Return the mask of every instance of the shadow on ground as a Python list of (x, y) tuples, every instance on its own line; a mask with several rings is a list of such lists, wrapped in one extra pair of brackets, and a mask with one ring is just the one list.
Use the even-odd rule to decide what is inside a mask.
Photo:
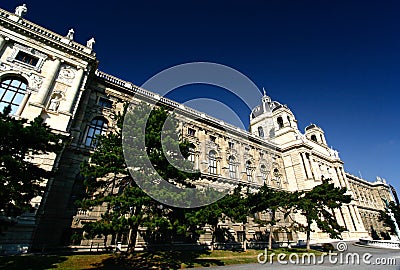
[(50, 269), (57, 268), (57, 263), (65, 262), (67, 258), (63, 256), (55, 255), (38, 256), (30, 255), (16, 255), (14, 256), (3, 256), (5, 257), (0, 256), (0, 269), (15, 270), (19, 270), (23, 269), (26, 270), (30, 269), (33, 270), (46, 269)]
[(183, 252), (178, 251), (170, 252), (164, 252), (157, 251), (153, 252), (145, 252), (133, 254), (121, 254), (105, 259), (101, 263), (91, 264), (96, 269), (145, 269), (181, 269), (183, 263), (186, 267), (203, 266), (205, 267), (210, 266), (220, 266), (225, 264), (223, 262), (217, 259), (203, 259), (198, 257), (202, 254), (209, 254), (209, 251)]

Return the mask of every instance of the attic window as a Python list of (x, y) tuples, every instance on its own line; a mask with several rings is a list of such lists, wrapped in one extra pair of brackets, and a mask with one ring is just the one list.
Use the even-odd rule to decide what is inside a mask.
[(35, 57), (34, 56), (22, 51), (19, 51), (16, 56), (15, 59), (19, 61), (32, 66), (36, 66), (39, 60), (39, 58)]
[(282, 117), (278, 117), (277, 120), (277, 121), (279, 128), (283, 128), (284, 125)]
[(103, 97), (100, 97), (98, 103), (99, 106), (107, 108), (112, 108), (112, 101)]
[(44, 62), (48, 57), (47, 55), (36, 50), (32, 48), (24, 46), (20, 44), (14, 44), (12, 53), (8, 58), (7, 56), (7, 61), (14, 63), (14, 62), (24, 66), (24, 67), (28, 68), (33, 69), (39, 72)]
[(264, 137), (264, 131), (262, 127), (260, 125), (258, 128), (258, 133), (259, 137)]
[(194, 129), (190, 128), (187, 129), (187, 134), (190, 136), (195, 136), (196, 131)]

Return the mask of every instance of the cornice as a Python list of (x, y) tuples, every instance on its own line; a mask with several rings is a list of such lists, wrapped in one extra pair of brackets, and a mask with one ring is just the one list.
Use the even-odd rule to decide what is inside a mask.
[(0, 9), (0, 25), (17, 33), (22, 35), (44, 43), (52, 47), (79, 58), (91, 63), (96, 62), (96, 54), (89, 48), (83, 45), (71, 40), (65, 41), (66, 38), (58, 34), (38, 25), (27, 20), (21, 18), (10, 12)]
[(147, 100), (154, 104), (162, 104), (173, 109), (178, 113), (196, 120), (207, 124), (225, 131), (236, 136), (245, 138), (252, 142), (269, 147), (278, 151), (281, 151), (281, 147), (272, 142), (263, 139), (249, 132), (227, 123), (223, 121), (191, 108), (177, 102), (161, 96), (159, 94), (146, 90), (135, 85), (130, 82), (120, 79), (99, 70), (96, 70), (95, 74), (97, 78), (101, 80), (105, 85), (109, 85), (117, 88), (128, 95), (126, 97), (132, 97), (138, 95), (143, 100)]

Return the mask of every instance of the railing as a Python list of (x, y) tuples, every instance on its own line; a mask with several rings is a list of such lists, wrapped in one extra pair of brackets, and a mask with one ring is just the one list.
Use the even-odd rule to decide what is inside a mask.
[(90, 214), (88, 210), (78, 210), (77, 215), (78, 216), (89, 216)]
[(359, 238), (359, 244), (370, 246), (380, 247), (385, 248), (396, 249), (400, 249), (400, 241), (382, 240), (375, 240), (365, 239), (361, 238), (360, 240)]
[[(33, 32), (47, 37), (55, 41), (59, 42), (65, 37), (58, 34), (38, 25), (29, 21), (24, 19), (19, 19), (17, 23)], [(79, 51), (87, 53), (90, 49), (85, 46), (74, 41), (70, 41), (68, 45)], [(14, 17), (14, 19), (16, 15), (7, 11), (0, 9), (0, 19), (5, 18), (5, 19), (10, 20)]]

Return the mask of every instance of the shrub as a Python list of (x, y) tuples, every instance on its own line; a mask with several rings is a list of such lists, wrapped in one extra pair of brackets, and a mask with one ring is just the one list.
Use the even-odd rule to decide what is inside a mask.
[(322, 243), (322, 248), (324, 252), (332, 252), (334, 250), (334, 246), (332, 244), (328, 243), (324, 243), (323, 245)]

